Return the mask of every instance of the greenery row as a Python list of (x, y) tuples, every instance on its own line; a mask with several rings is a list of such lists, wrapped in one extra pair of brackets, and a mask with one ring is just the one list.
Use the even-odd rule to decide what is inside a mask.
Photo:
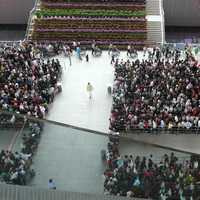
[(146, 33), (128, 33), (124, 34), (118, 33), (102, 33), (86, 32), (82, 33), (70, 32), (40, 32), (34, 31), (33, 38), (36, 39), (49, 39), (54, 38), (52, 39), (58, 38), (56, 39), (70, 40), (74, 41), (75, 40), (79, 41), (82, 40), (112, 40), (120, 41), (123, 40), (128, 40), (132, 41), (134, 40), (138, 41), (142, 40), (146, 40)]
[[(74, 2), (77, 3), (75, 2), (84, 3), (108, 3), (104, 1), (98, 0), (41, 0), (42, 2), (57, 3), (72, 3)], [(128, 3), (141, 4), (145, 4), (146, 2), (146, 0), (141, 1), (143, 0), (110, 0), (107, 2), (111, 3)]]
[(145, 17), (145, 11), (137, 11), (131, 12), (133, 11), (117, 10), (95, 10), (77, 9), (41, 9), (43, 10), (36, 11), (36, 16), (39, 18), (43, 17), (58, 16), (73, 16), (92, 17), (106, 17), (104, 16), (111, 17)]
[(91, 28), (98, 29), (112, 29), (135, 30), (133, 29), (140, 30), (145, 30), (146, 28), (146, 21), (131, 22), (123, 21), (108, 21), (102, 20), (97, 22), (92, 20), (74, 20), (74, 21), (69, 19), (63, 20), (56, 19), (51, 19), (47, 21), (42, 19), (36, 19), (34, 25), (35, 28), (40, 29), (60, 29), (75, 28), (73, 29), (80, 28), (87, 29)]
[(133, 4), (134, 5), (130, 4), (108, 4), (110, 5), (102, 4), (81, 4), (73, 3), (75, 4), (61, 3), (42, 3), (42, 8), (53, 9), (69, 9), (67, 8), (76, 9), (91, 9), (96, 10), (100, 9), (113, 10), (123, 10), (138, 11), (140, 10), (145, 11), (145, 5), (138, 6)]

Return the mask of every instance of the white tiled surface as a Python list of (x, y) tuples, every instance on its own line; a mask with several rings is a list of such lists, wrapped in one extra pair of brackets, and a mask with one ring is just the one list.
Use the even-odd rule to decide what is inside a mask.
[[(105, 50), (100, 58), (94, 58), (89, 51), (89, 62), (87, 63), (84, 58), (81, 62), (75, 55), (72, 58), (72, 66), (69, 66), (69, 59), (62, 56), (58, 56), (59, 59), (63, 67), (63, 71), (62, 80), (63, 89), (62, 93), (57, 96), (53, 104), (49, 114), (47, 118), (51, 120), (61, 122), (67, 124), (99, 131), (106, 132), (108, 131), (109, 123), (109, 119), (112, 101), (111, 96), (107, 92), (107, 85), (113, 84), (114, 72), (114, 67), (110, 64), (111, 58)], [(90, 101), (86, 89), (87, 82), (91, 82), (94, 88), (93, 97)], [(121, 52), (120, 58), (126, 58), (126, 52)]]

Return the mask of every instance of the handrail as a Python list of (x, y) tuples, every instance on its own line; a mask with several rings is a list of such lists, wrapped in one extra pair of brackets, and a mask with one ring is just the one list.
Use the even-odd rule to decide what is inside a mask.
[(200, 132), (200, 127), (195, 127), (187, 129), (188, 128), (175, 127), (171, 127), (173, 128), (131, 128), (130, 130), (124, 131), (120, 131), (121, 133), (121, 135), (128, 133), (129, 134), (139, 134), (143, 133), (150, 134), (158, 135), (163, 134), (172, 134), (176, 135), (181, 134), (188, 134), (186, 135), (193, 134), (199, 134)]
[(37, 5), (39, 1), (40, 0), (35, 0), (35, 3), (33, 8), (29, 13), (29, 17), (27, 27), (25, 36), (25, 40), (28, 40), (29, 31), (30, 27), (31, 21), (33, 14), (35, 11), (37, 7)]
[(82, 193), (78, 192), (60, 191), (59, 189), (53, 190), (28, 186), (22, 186), (6, 184), (1, 183), (0, 186), (0, 199), (13, 200), (33, 200), (37, 199), (48, 200), (52, 199), (61, 200), (93, 200), (91, 199), (98, 200), (149, 200), (149, 198), (130, 198), (119, 196), (115, 196), (96, 194)]
[[(173, 152), (175, 155), (178, 159), (177, 163), (181, 163), (183, 164), (187, 162), (185, 161), (190, 161), (191, 157), (192, 154), (188, 154), (188, 156), (182, 156), (176, 155), (178, 153), (174, 151), (170, 151)], [(155, 164), (159, 164), (164, 161), (164, 153), (163, 156), (154, 156), (153, 152), (152, 155), (153, 155), (151, 159), (152, 159), (152, 160)], [(134, 151), (133, 154), (132, 153), (134, 159), (137, 157), (135, 156), (139, 156), (141, 158), (145, 157), (147, 162), (148, 162), (148, 160), (150, 157), (151, 152), (148, 152), (150, 153), (146, 155), (142, 155), (134, 154)], [(165, 153), (169, 156), (170, 158), (170, 154), (169, 153)], [(126, 154), (121, 155), (124, 157)], [(129, 153), (131, 156), (131, 151)]]
[(15, 40), (11, 41), (13, 40), (9, 40), (5, 41), (7, 40), (3, 41), (5, 40), (0, 40), (0, 44), (3, 43), (3, 44), (7, 43), (7, 44), (20, 43), (21, 41), (20, 40), (16, 40), (15, 42)]
[(160, 8), (161, 22), (161, 29), (162, 39), (161, 43), (164, 44), (165, 42), (165, 16), (163, 6), (163, 0), (160, 0)]

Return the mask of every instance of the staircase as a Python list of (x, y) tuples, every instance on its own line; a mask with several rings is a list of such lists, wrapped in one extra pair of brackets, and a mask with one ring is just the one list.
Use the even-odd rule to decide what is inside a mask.
[(160, 15), (160, 0), (147, 0), (146, 7), (147, 15)]
[(161, 43), (162, 43), (162, 32), (161, 28), (162, 26), (160, 21), (148, 21), (147, 24), (147, 28), (148, 32), (147, 39), (148, 44)]
[(163, 0), (147, 0), (147, 5), (146, 9), (147, 15), (147, 37), (147, 44), (150, 45), (159, 44), (163, 44), (165, 41), (165, 28), (164, 17)]

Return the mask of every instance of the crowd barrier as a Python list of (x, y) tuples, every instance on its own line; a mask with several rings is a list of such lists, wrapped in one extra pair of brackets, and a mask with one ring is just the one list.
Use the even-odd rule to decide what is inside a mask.
[(191, 128), (189, 129), (177, 127), (172, 127), (174, 128), (135, 128), (125, 131), (126, 132), (132, 134), (139, 134), (143, 133), (150, 134), (199, 134), (200, 132), (200, 127), (196, 128)]

